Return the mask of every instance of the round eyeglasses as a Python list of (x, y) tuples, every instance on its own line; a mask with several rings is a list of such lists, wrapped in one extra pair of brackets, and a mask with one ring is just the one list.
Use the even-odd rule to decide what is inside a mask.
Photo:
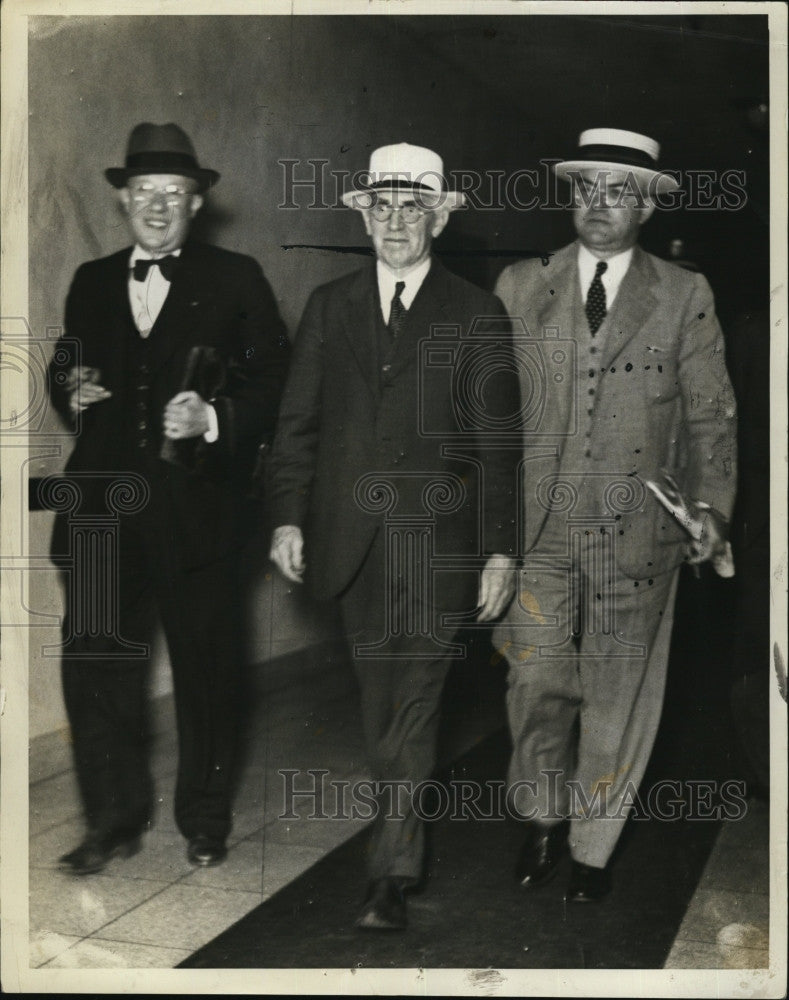
[(369, 210), (371, 214), (376, 221), (383, 222), (388, 220), (392, 216), (393, 212), (399, 212), (402, 219), (406, 224), (414, 224), (424, 215), (426, 210), (419, 207), (418, 205), (411, 203), (401, 206), (395, 206), (381, 202), (376, 202)]
[(177, 184), (168, 184), (160, 188), (146, 182), (128, 185), (133, 201), (141, 204), (150, 202), (160, 196), (168, 205), (173, 206), (182, 203), (184, 199), (190, 196), (193, 192)]

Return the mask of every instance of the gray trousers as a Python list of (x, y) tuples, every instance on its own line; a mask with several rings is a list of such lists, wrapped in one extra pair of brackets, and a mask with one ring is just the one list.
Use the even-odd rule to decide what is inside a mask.
[(576, 861), (603, 868), (614, 850), (650, 756), (662, 708), (678, 571), (638, 582), (601, 567), (591, 550), (574, 560), (544, 551), (529, 557), (520, 577), (517, 596), (493, 636), (497, 648), (509, 661), (507, 706), (513, 746), (509, 775), (510, 808), (522, 817), (551, 824), (569, 816), (571, 854)]

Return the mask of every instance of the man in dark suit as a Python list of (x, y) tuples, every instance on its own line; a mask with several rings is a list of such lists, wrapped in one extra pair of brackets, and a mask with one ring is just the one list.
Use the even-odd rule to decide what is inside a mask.
[[(540, 260), (523, 261), (504, 270), (496, 289), (511, 317), (523, 320), (532, 338), (553, 335), (554, 356), (566, 356), (568, 364), (545, 382), (542, 419), (529, 438), (523, 462), (521, 539), (526, 558), (517, 596), (497, 631), (496, 641), (509, 663), (508, 707), (513, 743), (509, 788), (519, 815), (530, 820), (516, 876), (530, 890), (552, 876), (569, 843), (573, 861), (567, 898), (576, 903), (599, 900), (609, 892), (611, 856), (649, 758), (660, 717), (678, 571), (681, 561), (725, 558), (725, 526), (732, 509), (736, 479), (735, 407), (711, 291), (704, 277), (663, 261), (637, 247), (640, 228), (677, 181), (657, 169), (658, 144), (646, 136), (612, 128), (583, 132), (577, 158), (557, 164), (556, 173), (574, 184), (573, 218), (579, 240)], [(709, 505), (694, 508), (705, 529), (695, 543), (649, 491), (648, 480), (665, 489), (664, 472), (671, 473), (685, 499)], [(535, 409), (534, 381), (523, 406)]]
[[(430, 150), (403, 143), (375, 150), (370, 161), (370, 186), (344, 195), (345, 203), (360, 210), (378, 262), (317, 289), (308, 301), (298, 333), (271, 457), (272, 558), (288, 580), (301, 581), (305, 572), (317, 597), (338, 599), (361, 691), (362, 720), (369, 759), (380, 795), (369, 853), (369, 888), (356, 926), (372, 929), (402, 929), (407, 922), (403, 892), (422, 876), (424, 832), (408, 794), (433, 771), (441, 691), (455, 648), (452, 612), (487, 621), (501, 612), (512, 592), (513, 480), (504, 452), (487, 447), (499, 421), (517, 420), (518, 390), (513, 368), (509, 324), (497, 299), (446, 271), (431, 254), (431, 245), (463, 198), (445, 188), (442, 159)], [(406, 782), (404, 801), (388, 803), (386, 782)], [(443, 350), (441, 364), (426, 364), (424, 348), (431, 339)], [(480, 406), (479, 419), (464, 420), (471, 401)]]
[[(191, 223), (218, 174), (198, 165), (190, 140), (178, 126), (143, 123), (131, 132), (125, 166), (105, 171), (116, 189), (136, 245), (78, 268), (66, 300), (65, 335), (56, 348), (50, 368), (51, 396), (58, 413), (76, 430), (76, 443), (65, 470), (76, 500), (71, 511), (59, 513), (53, 537), (52, 558), (63, 565), (68, 607), (63, 626), (63, 688), (88, 832), (83, 842), (60, 860), (63, 867), (77, 875), (100, 871), (111, 857), (135, 854), (152, 813), (153, 793), (147, 758), (146, 696), (152, 611), (158, 610), (170, 653), (177, 718), (179, 757), (174, 813), (193, 865), (221, 863), (231, 820), (231, 786), (240, 678), (241, 629), (235, 572), (240, 515), (257, 446), (273, 429), (287, 358), (287, 338), (271, 289), (254, 259), (188, 239)], [(78, 527), (111, 512), (120, 513), (106, 562), (97, 552), (86, 557)]]

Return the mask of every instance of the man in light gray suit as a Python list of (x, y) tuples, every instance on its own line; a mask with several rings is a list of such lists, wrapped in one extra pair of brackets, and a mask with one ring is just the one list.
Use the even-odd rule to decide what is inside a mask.
[[(526, 889), (548, 881), (568, 846), (573, 857), (567, 898), (576, 903), (600, 900), (611, 885), (608, 863), (648, 762), (660, 718), (679, 565), (721, 557), (736, 484), (735, 407), (724, 360), (724, 345), (707, 280), (646, 253), (635, 244), (660, 197), (678, 186), (673, 178), (657, 169), (658, 144), (644, 135), (612, 129), (593, 129), (581, 134), (577, 158), (556, 164), (556, 173), (573, 184), (573, 219), (579, 239), (548, 257), (518, 263), (504, 270), (495, 290), (515, 321), (524, 320), (529, 337), (541, 340), (547, 366), (540, 378), (523, 368), (524, 413), (540, 414), (527, 441), (522, 468), (521, 551), (526, 555), (518, 595), (496, 632), (496, 642), (509, 664), (508, 714), (514, 746), (508, 782), (512, 806), (528, 822), (516, 876)], [(646, 482), (661, 483), (666, 472), (673, 476), (684, 499), (700, 502), (704, 532), (695, 542), (651, 494)]]

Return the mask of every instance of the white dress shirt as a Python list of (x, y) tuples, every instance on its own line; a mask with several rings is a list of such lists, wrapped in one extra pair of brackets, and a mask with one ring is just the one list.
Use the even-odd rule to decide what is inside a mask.
[(401, 294), (400, 299), (405, 309), (409, 309), (431, 266), (431, 259), (428, 255), (426, 260), (412, 271), (408, 272), (404, 277), (399, 277), (378, 260), (377, 265), (377, 278), (382, 315), (386, 326), (389, 322), (392, 298), (394, 297), (396, 283), (400, 281), (405, 282), (405, 287)]
[[(606, 295), (606, 310), (610, 312), (622, 281), (630, 265), (633, 254), (633, 247), (605, 260), (608, 266), (601, 279)], [(586, 247), (579, 243), (578, 260), (579, 279), (582, 297), (585, 303), (599, 260)]]
[[(170, 283), (162, 274), (158, 266), (150, 267), (144, 280), (138, 282), (133, 275), (134, 263), (138, 260), (153, 259), (155, 255), (136, 244), (130, 256), (129, 265), (128, 288), (131, 311), (136, 327), (143, 338), (147, 338), (161, 311), (170, 289)], [(219, 435), (217, 414), (213, 406), (209, 406), (207, 412), (209, 427), (203, 436), (207, 443), (215, 442)], [(181, 247), (170, 252), (173, 257), (180, 257)]]

